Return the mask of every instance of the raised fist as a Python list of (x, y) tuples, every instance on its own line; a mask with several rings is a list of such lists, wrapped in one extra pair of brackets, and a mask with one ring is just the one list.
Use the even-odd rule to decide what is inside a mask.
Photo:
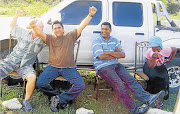
[(16, 13), (18, 16), (23, 14), (23, 11), (19, 9), (17, 9)]
[(89, 12), (91, 16), (92, 15), (93, 16), (97, 11), (97, 9), (93, 6), (89, 8)]

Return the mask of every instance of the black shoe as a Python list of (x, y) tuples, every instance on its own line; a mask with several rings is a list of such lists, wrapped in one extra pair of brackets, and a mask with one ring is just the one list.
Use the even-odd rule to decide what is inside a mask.
[(151, 107), (155, 106), (155, 102), (157, 99), (160, 100), (164, 97), (165, 93), (165, 91), (164, 90), (160, 91), (160, 92), (156, 94), (152, 94), (150, 97), (149, 101), (148, 102), (149, 107)]
[(140, 107), (138, 107), (135, 113), (136, 114), (144, 114), (148, 111), (149, 107), (147, 104), (144, 104)]
[(50, 107), (53, 112), (57, 112), (58, 110), (59, 100), (59, 96), (52, 96), (50, 102), (51, 102)]
[(169, 98), (169, 91), (167, 91), (166, 90), (165, 95), (163, 99), (166, 100)]

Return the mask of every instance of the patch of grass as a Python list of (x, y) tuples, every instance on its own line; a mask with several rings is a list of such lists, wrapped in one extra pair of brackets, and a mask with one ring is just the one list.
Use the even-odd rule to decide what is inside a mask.
[(23, 16), (38, 16), (43, 14), (49, 10), (50, 8), (54, 7), (57, 3), (56, 1), (55, 3), (50, 5), (42, 2), (37, 2), (29, 3), (23, 2), (25, 3), (13, 2), (9, 4), (1, 4), (0, 7), (0, 15), (13, 16), (14, 16), (15, 13), (17, 9), (19, 9), (23, 10), (24, 14), (23, 12)]
[(171, 15), (169, 16), (173, 19), (180, 20), (180, 12), (179, 12), (176, 14)]
[[(78, 108), (83, 107), (87, 109), (92, 110), (97, 114), (126, 114), (130, 113), (120, 99), (120, 103), (117, 98), (117, 94), (113, 91), (99, 91), (98, 101), (95, 99), (96, 95), (96, 91), (94, 91), (94, 79), (95, 73), (90, 71), (79, 71), (83, 78), (86, 84), (86, 87), (84, 91), (75, 99), (74, 99), (72, 104), (67, 106), (64, 110), (60, 110), (56, 113), (67, 114), (74, 114)], [(32, 96), (30, 100), (33, 108), (34, 109), (30, 112), (24, 112), (20, 110), (9, 110), (3, 107), (2, 105), (2, 101), (5, 101), (13, 98), (17, 98), (21, 102), (23, 101), (22, 96), (22, 89), (6, 87), (8, 86), (4, 84), (3, 89), (3, 96), (0, 100), (1, 103), (0, 108), (0, 113), (16, 113), (31, 114), (29, 113), (38, 114), (45, 114), (45, 113), (49, 114), (53, 112), (50, 110), (48, 97), (42, 93), (39, 89), (35, 89)], [(169, 100), (163, 101), (164, 106), (163, 104), (162, 110), (164, 110), (172, 112), (174, 107), (177, 95), (178, 94), (170, 94)], [(102, 83), (106, 81), (101, 80), (101, 87), (104, 88), (107, 86), (107, 83)], [(143, 104), (139, 101), (135, 99), (136, 104), (139, 106)]]

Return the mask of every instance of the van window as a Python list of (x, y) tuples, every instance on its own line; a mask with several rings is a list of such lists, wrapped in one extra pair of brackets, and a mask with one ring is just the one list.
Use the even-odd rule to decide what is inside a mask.
[(88, 15), (89, 11), (89, 7), (93, 6), (97, 8), (97, 12), (96, 13), (93, 17), (89, 24), (92, 25), (98, 25), (100, 23), (102, 16), (102, 10), (101, 12), (102, 3), (99, 1), (77, 1), (75, 2), (74, 2), (66, 7), (64, 9), (60, 11), (61, 16), (61, 20), (63, 24), (71, 24), (76, 25), (80, 24), (81, 21)]
[(118, 2), (114, 2), (113, 5), (113, 24), (116, 26), (123, 26), (134, 27), (138, 27), (142, 26), (143, 22), (143, 17), (142, 4), (138, 3)]

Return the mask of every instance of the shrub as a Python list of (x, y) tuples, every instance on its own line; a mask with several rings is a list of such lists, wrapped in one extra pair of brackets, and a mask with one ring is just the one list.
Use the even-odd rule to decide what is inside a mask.
[(179, 4), (175, 2), (172, 2), (167, 4), (167, 9), (170, 14), (175, 14), (180, 11), (180, 5)]

